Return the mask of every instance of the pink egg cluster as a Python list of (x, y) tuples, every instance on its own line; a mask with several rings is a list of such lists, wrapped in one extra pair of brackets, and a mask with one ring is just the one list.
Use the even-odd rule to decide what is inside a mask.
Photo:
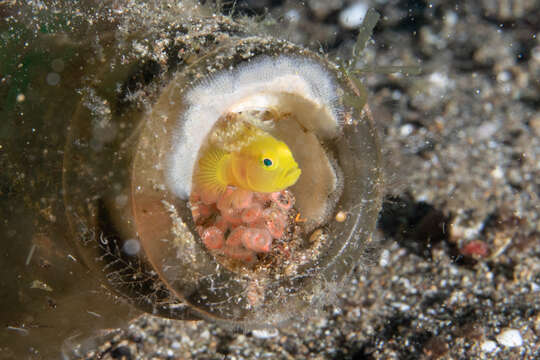
[(221, 253), (231, 258), (247, 262), (253, 262), (256, 258), (256, 253), (268, 253), (271, 249), (273, 240), (282, 238), (285, 234), (289, 217), (289, 212), (294, 204), (294, 198), (291, 192), (285, 190), (273, 193), (258, 193), (229, 186), (226, 191), (214, 199), (208, 199), (193, 193), (190, 200), (192, 214), (200, 236), (207, 249)]

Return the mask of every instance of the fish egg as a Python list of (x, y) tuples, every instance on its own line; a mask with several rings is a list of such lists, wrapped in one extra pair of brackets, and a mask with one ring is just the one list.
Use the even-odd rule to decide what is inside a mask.
[(339, 211), (335, 216), (335, 220), (338, 222), (343, 222), (345, 221), (347, 217), (347, 213), (343, 211)]

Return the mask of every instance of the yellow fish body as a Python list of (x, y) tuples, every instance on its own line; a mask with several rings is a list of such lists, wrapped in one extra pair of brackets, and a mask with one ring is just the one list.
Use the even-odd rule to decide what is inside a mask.
[(293, 185), (298, 179), (301, 172), (288, 146), (254, 125), (241, 120), (224, 119), (219, 121), (209, 138), (208, 145), (201, 150), (194, 178), (195, 187), (200, 194), (222, 194), (229, 185), (255, 192), (269, 193), (279, 191)]

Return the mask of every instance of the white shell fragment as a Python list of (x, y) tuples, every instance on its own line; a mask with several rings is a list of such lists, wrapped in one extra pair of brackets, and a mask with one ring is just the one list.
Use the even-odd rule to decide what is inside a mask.
[(523, 340), (519, 330), (513, 329), (507, 328), (509, 329), (505, 329), (499, 334), (496, 337), (497, 342), (502, 345), (508, 347), (518, 347), (522, 345), (523, 344)]
[(272, 57), (265, 56), (250, 62), (242, 64), (231, 70), (225, 70), (210, 78), (205, 79), (188, 91), (185, 96), (186, 107), (180, 118), (175, 132), (166, 174), (168, 185), (175, 195), (183, 199), (187, 199), (191, 191), (193, 169), (196, 162), (197, 152), (206, 137), (220, 116), (229, 112), (238, 112), (250, 109), (276, 109), (280, 111), (294, 113), (298, 122), (306, 129), (312, 131), (321, 138), (330, 138), (335, 136), (339, 129), (339, 115), (337, 86), (329, 71), (316, 61), (306, 58), (286, 56)]
[(262, 339), (268, 339), (273, 338), (279, 335), (279, 331), (275, 328), (271, 328), (273, 329), (267, 329), (253, 330), (252, 333), (255, 338)]

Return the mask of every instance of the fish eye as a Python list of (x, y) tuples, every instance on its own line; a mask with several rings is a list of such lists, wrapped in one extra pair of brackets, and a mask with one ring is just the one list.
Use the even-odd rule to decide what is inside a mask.
[(264, 158), (263, 160), (263, 164), (267, 167), (273, 166), (272, 165), (273, 163), (271, 159), (267, 158)]

